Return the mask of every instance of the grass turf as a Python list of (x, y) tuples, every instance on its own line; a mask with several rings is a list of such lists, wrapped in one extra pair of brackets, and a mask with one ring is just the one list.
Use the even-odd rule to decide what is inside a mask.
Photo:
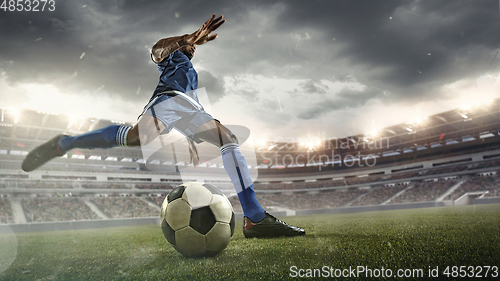
[[(373, 269), (390, 268), (395, 275), (397, 269), (423, 269), (424, 276), (428, 276), (428, 269), (439, 266), (440, 278), (446, 266), (500, 266), (500, 204), (451, 207), (345, 214), (317, 215), (285, 218), (288, 223), (303, 226), (308, 234), (303, 237), (271, 239), (244, 239), (240, 223), (228, 248), (214, 258), (191, 259), (183, 257), (171, 247), (163, 236), (159, 226), (139, 226), (89, 230), (22, 233), (14, 236), (0, 235), (0, 249), (4, 249), (17, 241), (17, 257), (7, 269), (1, 267), (2, 261), (0, 257), (0, 280), (247, 280), (276, 280), (289, 279), (295, 273), (290, 270), (291, 265), (304, 269), (328, 266), (341, 269), (363, 266)], [(366, 280), (365, 275), (359, 275), (359, 279)]]

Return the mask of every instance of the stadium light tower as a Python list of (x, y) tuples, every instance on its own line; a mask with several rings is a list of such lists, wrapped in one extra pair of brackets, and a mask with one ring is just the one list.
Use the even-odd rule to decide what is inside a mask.
[(379, 130), (375, 129), (371, 130), (370, 132), (366, 133), (366, 136), (373, 138), (377, 138), (379, 136), (380, 132)]
[(313, 138), (312, 139), (308, 139), (299, 143), (303, 147), (307, 148), (307, 150), (311, 151), (317, 149), (315, 148), (319, 148), (321, 146), (321, 142), (319, 139)]
[(9, 116), (13, 118), (15, 124), (16, 122), (16, 125), (19, 121), (21, 115), (21, 111), (19, 109), (13, 108), (7, 111), (9, 115)]

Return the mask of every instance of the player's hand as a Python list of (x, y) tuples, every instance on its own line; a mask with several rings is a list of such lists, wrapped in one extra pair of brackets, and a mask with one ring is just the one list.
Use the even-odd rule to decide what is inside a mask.
[(190, 162), (195, 168), (199, 163), (199, 157), (198, 152), (196, 146), (194, 142), (188, 138), (187, 139), (189, 147), (190, 148), (188, 148), (190, 156)]
[(208, 42), (212, 41), (217, 38), (218, 34), (209, 35), (214, 31), (220, 27), (225, 21), (222, 15), (216, 18), (214, 13), (209, 20), (201, 26), (198, 30), (191, 34), (186, 36), (186, 43), (193, 45), (202, 45)]

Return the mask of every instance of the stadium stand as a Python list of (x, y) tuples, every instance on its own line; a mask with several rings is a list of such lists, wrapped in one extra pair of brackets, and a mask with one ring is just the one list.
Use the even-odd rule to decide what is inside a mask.
[[(391, 147), (337, 149), (336, 152), (355, 155), (359, 152), (377, 155), (377, 165), (373, 167), (322, 167), (302, 165), (287, 166), (271, 165), (266, 166), (261, 153), (257, 153), (255, 160), (259, 166), (259, 176), (254, 186), (261, 204), (267, 207), (278, 207), (294, 210), (379, 205), (392, 198), (391, 203), (402, 203), (434, 201), (456, 183), (466, 180), (444, 200), (455, 200), (467, 192), (488, 191), (484, 196), (490, 197), (499, 196), (500, 179), (496, 171), (500, 171), (499, 118), (500, 99), (495, 101), (490, 108), (466, 122), (456, 111), (443, 112), (429, 118), (430, 123), (409, 135), (408, 123), (403, 123), (381, 130), (390, 143)], [(0, 180), (1, 196), (19, 195), (28, 222), (94, 219), (99, 219), (87, 206), (89, 200), (111, 218), (120, 218), (158, 216), (158, 209), (151, 206), (148, 202), (160, 207), (168, 191), (181, 183), (181, 178), (175, 169), (157, 172), (147, 169), (153, 160), (173, 168), (178, 168), (157, 159), (144, 159), (140, 149), (128, 148), (114, 148), (110, 150), (82, 150), (47, 163), (35, 175), (22, 172), (18, 167), (27, 151), (49, 139), (58, 131), (63, 132), (68, 129), (68, 124), (55, 116), (25, 110), (23, 123), (0, 127)], [(293, 155), (294, 159), (299, 155), (330, 155), (328, 149), (316, 148), (310, 151), (295, 145), (284, 143), (275, 143), (264, 147), (259, 150)], [(218, 164), (207, 161), (207, 165), (198, 168), (192, 179), (205, 179), (221, 189), (235, 190), (226, 178), (212, 177), (212, 171), (223, 168)], [(0, 203), (0, 223), (12, 222), (12, 207), (8, 200), (2, 199)], [(229, 198), (235, 212), (242, 213), (238, 197)], [(187, 147), (175, 146), (178, 157), (187, 156)], [(111, 120), (98, 120), (100, 127), (112, 124)], [(91, 122), (83, 122), (82, 132), (88, 131)], [(343, 138), (343, 140), (356, 139), (363, 140), (364, 135)], [(445, 176), (457, 180), (441, 180)], [(64, 197), (48, 198), (60, 194)], [(33, 195), (39, 196), (35, 198), (23, 198)], [(443, 139), (442, 132), (447, 132)], [(16, 137), (12, 137), (14, 129)]]
[(135, 187), (139, 189), (171, 189), (175, 188), (171, 185), (167, 183), (163, 183), (159, 184), (135, 184)]
[(25, 181), (23, 182), (17, 182), (17, 188), (55, 188), (68, 189), (73, 188), (73, 186), (71, 182), (66, 182), (62, 181), (57, 183), (52, 182), (36, 181)]
[(167, 195), (168, 194), (162, 194), (158, 196), (151, 196), (151, 195), (146, 198), (146, 199), (155, 204), (161, 207), (161, 206)]
[(489, 160), (491, 161), (487, 161), (479, 163), (472, 165), (471, 170), (474, 169), (478, 169), (494, 167), (499, 167), (500, 165), (500, 160)]
[(451, 194), (444, 199), (449, 201), (450, 199), (455, 200), (464, 194), (468, 192), (481, 191), (485, 191), (489, 192), (484, 195), (486, 197), (496, 197), (500, 195), (500, 177), (498, 173), (492, 175), (477, 175), (473, 177), (468, 179), (461, 185)]
[(233, 211), (237, 213), (242, 213), (243, 211), (241, 205), (237, 196), (232, 196), (228, 198), (233, 208)]
[(287, 183), (272, 183), (264, 184), (260, 183), (258, 184), (254, 184), (254, 188), (258, 190), (283, 190), (304, 189), (311, 189), (325, 187), (329, 187), (342, 186), (346, 185), (344, 181), (338, 180), (335, 181), (331, 180), (326, 181), (305, 182)]
[(383, 187), (375, 188), (364, 195), (360, 197), (351, 204), (351, 206), (359, 206), (374, 205), (378, 205), (383, 203), (395, 195), (407, 187), (399, 184), (398, 186), (387, 187)]
[(359, 196), (366, 193), (368, 190), (350, 189), (344, 189), (342, 190), (327, 191), (310, 193), (311, 192), (303, 193), (292, 193), (270, 194), (257, 194), (258, 202), (266, 202), (262, 205), (271, 206), (276, 206), (295, 210), (310, 209), (331, 208), (344, 207)]
[(100, 218), (81, 200), (77, 198), (53, 198), (38, 197), (34, 198), (21, 199), (21, 202), (26, 218), (28, 222), (41, 222), (64, 221), (93, 220)]
[(454, 184), (458, 182), (455, 180), (446, 180), (436, 181), (432, 180), (425, 182), (421, 183), (417, 183), (411, 188), (410, 188), (403, 193), (396, 197), (391, 200), (388, 204), (405, 203), (424, 202), (435, 201), (439, 195), (441, 195)]
[(80, 185), (82, 188), (91, 189), (130, 189), (131, 187), (129, 185), (121, 183), (84, 183)]
[(421, 175), (421, 172), (408, 172), (406, 173), (399, 173), (392, 175), (389, 176), (384, 178), (384, 180), (393, 180), (409, 178), (417, 177)]
[(12, 212), (12, 208), (10, 202), (7, 198), (1, 198), (0, 196), (0, 223), (3, 224), (9, 224), (14, 222)]
[(433, 169), (426, 172), (426, 175), (433, 175), (447, 173), (451, 173), (455, 172), (464, 171), (468, 169), (468, 165), (456, 165), (456, 166)]
[(110, 218), (122, 218), (145, 217), (158, 216), (159, 210), (152, 207), (145, 202), (138, 198), (132, 197), (118, 197), (114, 196), (112, 197), (98, 198), (94, 198), (88, 199), (92, 202)]

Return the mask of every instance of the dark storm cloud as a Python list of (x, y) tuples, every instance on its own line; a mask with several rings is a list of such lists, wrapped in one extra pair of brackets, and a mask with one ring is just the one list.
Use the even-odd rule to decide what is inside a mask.
[[(221, 79), (227, 75), (250, 74), (272, 75), (290, 79), (308, 79), (296, 90), (329, 95), (328, 89), (316, 82), (322, 79), (350, 82), (354, 80), (370, 88), (381, 88), (392, 94), (377, 97), (387, 101), (404, 99), (408, 102), (432, 95), (434, 90), (447, 83), (485, 73), (500, 43), (500, 38), (497, 34), (499, 19), (497, 1), (405, 1), (395, 0), (373, 1), (128, 1), (111, 1), (56, 1), (56, 12), (3, 12), (0, 21), (0, 69), (6, 72), (9, 83), (28, 82), (50, 83), (67, 92), (76, 91), (95, 93), (97, 89), (131, 100), (142, 100), (153, 91), (158, 79), (158, 73), (149, 58), (149, 48), (160, 38), (194, 31), (213, 13), (224, 14), (228, 21), (217, 31), (220, 36), (215, 42), (200, 47), (193, 61), (195, 68), (200, 59), (211, 73), (200, 72), (200, 80), (215, 97), (214, 102), (221, 99), (230, 85), (224, 85)], [(311, 118), (318, 115), (312, 112), (319, 107), (321, 112), (364, 104), (372, 97), (353, 93), (354, 97), (330, 97), (331, 107), (316, 104), (313, 108), (305, 108), (301, 118)], [(499, 68), (497, 63), (491, 69)]]
[(210, 102), (214, 103), (218, 101), (226, 95), (224, 82), (222, 79), (214, 77), (210, 72), (203, 70), (198, 71), (199, 87), (202, 88), (202, 87), (206, 88)]
[(7, 73), (9, 83), (26, 82), (49, 83), (55, 85), (65, 92), (71, 92), (75, 89), (92, 91), (104, 85), (106, 90), (117, 95), (132, 95), (139, 87), (146, 88), (154, 84), (156, 79), (151, 79), (151, 71), (149, 71), (147, 50), (137, 52), (145, 43), (140, 36), (130, 37), (127, 33), (129, 24), (125, 25), (122, 19), (111, 14), (109, 10), (102, 9), (101, 5), (93, 5), (89, 2), (69, 1), (65, 2), (57, 1), (56, 12), (2, 13), (7, 16), (1, 18), (0, 23), (3, 27), (0, 31), (2, 38), (6, 38), (1, 45), (0, 66)]
[[(465, 76), (482, 74), (486, 71), (488, 65), (500, 43), (500, 38), (497, 34), (500, 21), (497, 1), (387, 1), (342, 1), (334, 2), (322, 1), (292, 2), (277, 21), (279, 29), (291, 31), (299, 26), (324, 31), (324, 36), (315, 44), (324, 44), (326, 49), (341, 43), (340, 51), (337, 56), (323, 63), (335, 65), (341, 60), (348, 61), (347, 65), (337, 64), (339, 67), (346, 66), (350, 68), (350, 74), (355, 76), (362, 83), (373, 83), (400, 91), (414, 93), (410, 87), (416, 87), (415, 91), (424, 89), (429, 91), (442, 84), (460, 79)], [(372, 68), (385, 69), (385, 71), (368, 71)], [(324, 52), (317, 56), (329, 58)], [(308, 19), (301, 22), (297, 19)]]
[(314, 94), (326, 94), (329, 89), (329, 87), (321, 82), (321, 81), (313, 79), (310, 79), (306, 81), (299, 84), (298, 88), (294, 89), (294, 91), (289, 92), (290, 96), (293, 97), (297, 97), (303, 94), (309, 95)]
[(366, 104), (372, 100), (377, 99), (383, 97), (383, 93), (380, 89), (372, 88), (367, 88), (362, 91), (358, 91), (351, 89), (344, 89), (332, 98), (328, 98), (326, 97), (318, 100), (312, 105), (308, 108), (297, 114), (298, 118), (306, 120), (313, 119), (328, 113), (332, 111), (349, 109), (358, 108)]
[[(0, 35), (2, 39), (0, 46), (0, 69), (7, 73), (8, 82), (12, 84), (25, 82), (52, 83), (65, 92), (82, 91), (92, 92), (103, 87), (108, 93), (127, 99), (144, 99), (144, 97), (136, 94), (139, 88), (141, 93), (151, 93), (156, 85), (159, 75), (149, 56), (149, 51), (152, 45), (161, 38), (184, 34), (187, 27), (191, 27), (190, 32), (195, 30), (210, 17), (212, 12), (229, 13), (234, 19), (243, 18), (239, 16), (248, 12), (253, 6), (242, 3), (235, 3), (230, 1), (65, 1), (56, 1), (56, 10), (52, 12), (5, 12), (0, 19)], [(209, 87), (214, 86), (215, 102), (224, 95), (222, 81), (217, 81), (202, 73), (202, 79), (208, 79)]]

